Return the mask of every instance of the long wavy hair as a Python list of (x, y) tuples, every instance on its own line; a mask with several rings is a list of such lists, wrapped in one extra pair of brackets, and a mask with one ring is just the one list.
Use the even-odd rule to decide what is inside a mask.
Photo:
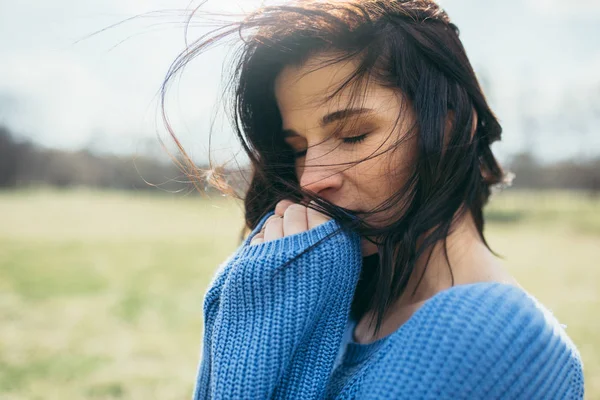
[[(490, 149), (491, 144), (501, 137), (501, 126), (488, 105), (459, 37), (459, 31), (442, 8), (430, 0), (299, 1), (262, 7), (237, 21), (226, 23), (190, 44), (174, 61), (162, 85), (161, 98), (163, 117), (167, 128), (183, 156), (180, 166), (192, 178), (208, 179), (219, 190), (243, 200), (245, 208), (245, 233), (254, 228), (259, 220), (281, 200), (287, 198), (303, 203), (339, 221), (344, 229), (353, 229), (377, 245), (380, 257), (376, 267), (363, 268), (350, 311), (355, 319), (370, 311), (377, 317), (375, 332), (379, 331), (386, 309), (405, 292), (417, 259), (424, 255), (428, 259), (435, 244), (443, 240), (445, 258), (450, 266), (445, 242), (456, 220), (470, 210), (482, 241), (489, 248), (483, 234), (484, 226), (483, 207), (487, 203), (493, 185), (504, 183), (506, 176)], [(365, 82), (371, 81), (394, 90), (408, 102), (415, 119), (409, 131), (417, 140), (415, 159), (401, 188), (375, 209), (361, 212), (340, 207), (301, 187), (296, 172), (297, 160), (291, 147), (283, 140), (281, 115), (275, 97), (275, 79), (285, 66), (301, 66), (314, 54), (330, 54), (326, 65), (346, 60), (356, 60), (354, 73), (322, 101), (328, 102), (346, 87), (351, 89), (351, 102), (359, 97)], [(251, 164), (251, 176), (246, 193), (238, 194), (226, 183), (222, 168), (199, 169), (188, 156), (168, 123), (164, 103), (168, 85), (189, 61), (217, 42), (229, 36), (238, 36), (241, 42), (227, 90), (229, 116), (238, 138)], [(386, 211), (392, 213), (385, 226), (374, 226), (366, 222), (365, 217)], [(356, 163), (380, 156), (403, 145), (403, 140), (397, 140), (388, 147)], [(445, 127), (451, 115), (451, 128)], [(390, 165), (392, 172), (401, 166)]]

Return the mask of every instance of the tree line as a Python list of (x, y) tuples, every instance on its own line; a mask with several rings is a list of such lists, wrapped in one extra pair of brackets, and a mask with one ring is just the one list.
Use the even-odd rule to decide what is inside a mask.
[[(0, 188), (28, 187), (42, 185), (62, 188), (83, 186), (97, 188), (128, 190), (161, 190), (169, 192), (195, 192), (198, 187), (209, 192), (216, 190), (199, 178), (192, 183), (173, 162), (165, 162), (149, 155), (125, 156), (98, 154), (90, 150), (71, 151), (45, 148), (28, 141), (20, 140), (6, 127), (0, 126)], [(512, 157), (505, 167), (516, 175), (512, 184), (514, 188), (586, 190), (594, 194), (600, 193), (600, 157), (583, 160), (571, 160), (545, 164), (539, 163), (531, 152), (522, 152)], [(233, 170), (224, 172), (238, 193), (243, 193), (248, 181), (247, 171)]]

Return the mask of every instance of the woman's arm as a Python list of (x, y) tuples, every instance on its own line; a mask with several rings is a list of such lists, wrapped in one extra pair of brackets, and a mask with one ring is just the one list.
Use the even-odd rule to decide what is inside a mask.
[(204, 335), (202, 356), (194, 395), (194, 399), (261, 399), (274, 398), (297, 399), (317, 399), (323, 396), (341, 341), (361, 267), (360, 236), (351, 232), (342, 232), (329, 238), (282, 268), (283, 264), (320, 239), (341, 227), (334, 219), (306, 231), (259, 244), (249, 245), (251, 239), (273, 212), (265, 216), (240, 248), (220, 269), (205, 297), (204, 306)]

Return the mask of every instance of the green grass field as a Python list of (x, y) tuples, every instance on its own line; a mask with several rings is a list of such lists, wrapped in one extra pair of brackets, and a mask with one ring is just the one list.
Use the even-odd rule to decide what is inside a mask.
[[(0, 399), (190, 399), (198, 361), (202, 327), (202, 298), (215, 269), (236, 247), (242, 219), (242, 210), (239, 204), (216, 195), (211, 199), (180, 195), (174, 196), (108, 192), (36, 190), (0, 193)], [(583, 356), (586, 382), (586, 398), (600, 400), (600, 200), (581, 195), (561, 193), (517, 193), (508, 191), (495, 197), (488, 211), (487, 235), (492, 248), (504, 256), (508, 267), (523, 287), (543, 302), (566, 327)]]

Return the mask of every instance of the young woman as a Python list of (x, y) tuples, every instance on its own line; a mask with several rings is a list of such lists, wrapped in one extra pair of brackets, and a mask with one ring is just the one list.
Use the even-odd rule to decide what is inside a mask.
[(236, 252), (222, 264), (205, 296), (203, 346), (194, 399), (391, 399), (583, 399), (582, 365), (578, 351), (553, 315), (514, 280), (491, 251), (483, 235), (483, 209), (493, 187), (507, 180), (489, 148), (501, 135), (501, 127), (490, 109), (460, 41), (458, 29), (432, 0), (358, 0), (354, 1), (305, 1), (263, 8), (188, 49), (174, 64), (167, 81), (205, 47), (230, 34), (240, 35), (244, 41), (236, 68), (232, 107), (236, 130), (253, 167), (252, 180), (244, 197), (246, 224), (250, 232)]

